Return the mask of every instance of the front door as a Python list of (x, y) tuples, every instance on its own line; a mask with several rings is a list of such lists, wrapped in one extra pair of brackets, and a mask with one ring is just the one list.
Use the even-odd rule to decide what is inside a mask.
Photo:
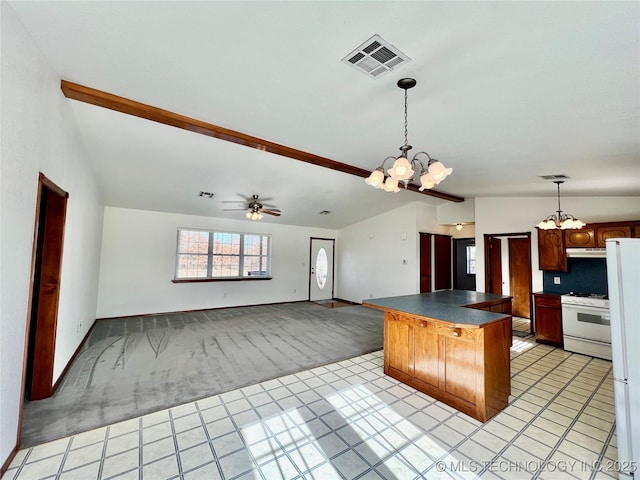
[(329, 300), (333, 299), (333, 291), (334, 251), (335, 239), (329, 239), (311, 238), (310, 275), (310, 301), (314, 301)]

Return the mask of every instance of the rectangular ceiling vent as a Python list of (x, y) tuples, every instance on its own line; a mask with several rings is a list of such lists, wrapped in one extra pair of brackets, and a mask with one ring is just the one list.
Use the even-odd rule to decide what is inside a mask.
[(373, 78), (377, 78), (383, 74), (390, 71), (399, 66), (411, 61), (409, 57), (376, 34), (342, 59), (343, 62), (348, 64), (361, 71)]
[(202, 191), (200, 191), (199, 194), (200, 197), (213, 198), (215, 194), (210, 192)]
[(567, 179), (571, 178), (564, 174), (552, 174), (550, 175), (543, 175), (539, 177), (546, 180), (560, 180)]

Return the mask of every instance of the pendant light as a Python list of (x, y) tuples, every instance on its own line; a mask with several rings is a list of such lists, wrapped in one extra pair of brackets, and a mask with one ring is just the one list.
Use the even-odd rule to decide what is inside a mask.
[(561, 229), (561, 230), (572, 229), (581, 229), (586, 224), (569, 214), (564, 214), (561, 209), (560, 202), (560, 185), (565, 181), (557, 180), (552, 183), (557, 184), (557, 189), (558, 209), (556, 213), (548, 216), (536, 226), (538, 228), (542, 230)]
[[(420, 191), (433, 188), (452, 173), (452, 168), (447, 168), (439, 161), (430, 157), (427, 152), (417, 152), (410, 161), (408, 153), (412, 148), (408, 143), (408, 110), (407, 91), (418, 83), (412, 78), (404, 78), (397, 81), (397, 86), (404, 90), (404, 145), (400, 147), (401, 155), (397, 157), (387, 157), (379, 167), (372, 171), (369, 177), (365, 180), (367, 184), (388, 192), (400, 192), (399, 183), (403, 183), (404, 189), (413, 180), (416, 173), (420, 183)], [(394, 164), (385, 172), (385, 165), (390, 159)], [(420, 155), (426, 156), (427, 162), (426, 166), (418, 157)]]

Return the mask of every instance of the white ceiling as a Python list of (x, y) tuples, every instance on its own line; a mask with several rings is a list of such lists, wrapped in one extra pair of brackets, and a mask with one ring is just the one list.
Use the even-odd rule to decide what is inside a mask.
[[(453, 175), (437, 187), (441, 191), (466, 198), (484, 196), (555, 196), (555, 185), (539, 175), (566, 174), (571, 178), (562, 187), (562, 196), (609, 196), (640, 195), (640, 2), (239, 2), (87, 2), (9, 2), (61, 78), (371, 171), (386, 157), (397, 153), (404, 140), (403, 93), (395, 84), (402, 77), (417, 78), (417, 86), (409, 91), (409, 143), (454, 168)], [(69, 100), (107, 205), (243, 219), (242, 212), (221, 212), (234, 206), (220, 202), (258, 193), (284, 212), (282, 217), (262, 220), (288, 224), (338, 228), (416, 200), (438, 205), (444, 201), (409, 191), (392, 194), (369, 188), (361, 178)], [(374, 80), (340, 60), (376, 33), (413, 59), (405, 65)], [(197, 197), (201, 189), (215, 193), (213, 200)]]

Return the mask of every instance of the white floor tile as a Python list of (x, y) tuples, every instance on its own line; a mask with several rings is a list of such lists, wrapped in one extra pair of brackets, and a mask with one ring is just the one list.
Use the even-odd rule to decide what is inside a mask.
[[(100, 466), (107, 427), (18, 452), (4, 478), (54, 478), (60, 470), (62, 479), (97, 478), (100, 467), (103, 478), (171, 478), (198, 479), (323, 479), (418, 479), (423, 471), (430, 480), (458, 478), (529, 478), (557, 446), (551, 460), (581, 462), (595, 461), (603, 450), (607, 459), (617, 459), (615, 434), (607, 446), (614, 419), (610, 363), (536, 344), (532, 339), (518, 339), (512, 352), (512, 393), (509, 408), (484, 424), (382, 374), (383, 352), (376, 352), (182, 405), (110, 426), (106, 457)], [(591, 472), (552, 472), (541, 467), (538, 478), (589, 478)], [(464, 462), (467, 471), (437, 470), (436, 461)], [(529, 464), (529, 469), (501, 471), (481, 465), (494, 466), (500, 464)], [(142, 439), (142, 468), (140, 464), (140, 424)], [(595, 478), (613, 478), (600, 472)], [(66, 453), (65, 465), (59, 468)]]

